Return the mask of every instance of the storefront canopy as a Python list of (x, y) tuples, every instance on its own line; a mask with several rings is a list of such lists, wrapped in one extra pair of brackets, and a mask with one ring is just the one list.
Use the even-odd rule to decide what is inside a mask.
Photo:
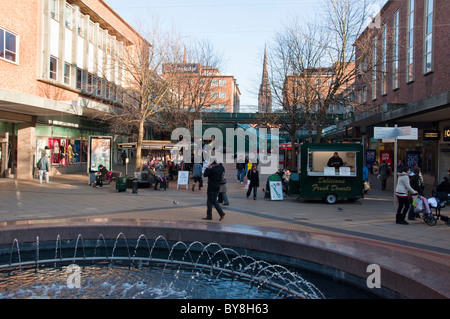
[[(143, 141), (142, 144), (142, 149), (155, 150), (170, 150), (175, 149), (177, 148), (176, 144), (169, 141)], [(127, 143), (117, 143), (118, 149), (136, 149), (137, 147), (137, 142), (131, 142)]]

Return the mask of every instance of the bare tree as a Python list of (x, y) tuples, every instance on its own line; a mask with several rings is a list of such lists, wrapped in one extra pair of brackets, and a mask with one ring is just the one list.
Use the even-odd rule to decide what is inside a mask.
[(272, 56), (271, 70), (274, 95), (278, 103), (291, 119), (285, 126), (293, 141), (296, 131), (305, 124), (308, 129), (308, 136), (311, 141), (313, 129), (316, 131), (316, 142), (320, 142), (323, 126), (329, 124), (330, 118), (330, 106), (341, 105), (342, 93), (354, 82), (357, 70), (369, 50), (364, 46), (363, 53), (358, 61), (355, 60), (355, 48), (354, 43), (364, 29), (368, 19), (367, 0), (323, 0), (324, 16), (314, 21), (300, 22), (300, 17), (295, 17), (292, 22), (276, 35)]
[(222, 62), (222, 55), (216, 51), (209, 40), (198, 40), (184, 46), (183, 62), (176, 65), (168, 65), (164, 70), (173, 72), (172, 68), (176, 68), (175, 73), (169, 75), (174, 77), (173, 81), (173, 89), (175, 94), (170, 95), (173, 100), (170, 107), (164, 109), (159, 115), (160, 123), (159, 130), (168, 131), (172, 131), (176, 128), (181, 127), (189, 129), (193, 135), (194, 121), (201, 119), (201, 114), (220, 101), (220, 97), (213, 94), (213, 89), (212, 82), (219, 69)]
[(119, 91), (120, 102), (105, 111), (97, 112), (96, 117), (108, 122), (112, 131), (120, 133), (136, 133), (137, 138), (136, 169), (142, 170), (142, 143), (144, 136), (145, 126), (159, 123), (157, 115), (165, 109), (170, 107), (175, 103), (173, 86), (175, 79), (175, 71), (167, 72), (163, 78), (161, 77), (162, 69), (165, 64), (180, 64), (180, 54), (183, 48), (178, 34), (174, 30), (163, 32), (154, 26), (147, 34), (141, 33), (144, 37), (137, 37), (133, 45), (126, 48), (123, 53), (123, 57), (117, 62), (122, 74), (122, 87)]

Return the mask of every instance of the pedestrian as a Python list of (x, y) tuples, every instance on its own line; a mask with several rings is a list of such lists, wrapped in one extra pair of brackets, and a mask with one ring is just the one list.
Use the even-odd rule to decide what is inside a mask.
[(366, 165), (364, 165), (363, 168), (363, 182), (364, 194), (366, 194), (370, 188), (369, 175), (369, 171)]
[(382, 185), (381, 190), (383, 191), (386, 189), (387, 179), (388, 178), (390, 174), (390, 170), (389, 165), (385, 162), (387, 161), (383, 160), (381, 166), (380, 164), (379, 173), (379, 177), (381, 180)]
[(123, 166), (127, 165), (126, 164), (127, 155), (125, 150), (123, 150), (121, 155), (122, 163), (123, 161)]
[(398, 207), (396, 215), (396, 223), (399, 224), (409, 225), (405, 220), (405, 218), (410, 206), (410, 198), (408, 192), (414, 195), (418, 193), (411, 187), (410, 182), (409, 176), (410, 170), (407, 166), (403, 168), (402, 172), (398, 174), (397, 186), (395, 191), (398, 201)]
[(246, 156), (245, 159), (244, 164), (245, 162), (245, 175), (247, 175), (249, 170), (249, 165), (251, 165), (249, 158), (249, 156)]
[(96, 187), (98, 188), (102, 188), (103, 186), (103, 181), (106, 181), (108, 176), (108, 174), (109, 172), (107, 168), (101, 164), (98, 166), (99, 170), (97, 177), (96, 175)]
[(253, 164), (251, 169), (248, 171), (247, 176), (249, 182), (246, 196), (247, 198), (250, 196), (252, 189), (253, 191), (253, 199), (256, 200), (257, 196), (257, 189), (259, 186), (259, 173), (257, 169), (257, 164)]
[[(227, 185), (226, 187), (227, 181), (225, 177), (225, 170), (223, 167), (223, 171), (222, 180), (220, 181), (219, 198), (219, 202), (221, 202), (220, 199), (221, 198), (224, 206), (228, 206), (229, 204), (229, 200), (227, 196)], [(222, 167), (224, 166), (222, 164), (218, 164), (221, 165)]]
[[(418, 167), (414, 167), (413, 172), (410, 176), (410, 184), (413, 190), (414, 189), (420, 196), (424, 196), (423, 190), (420, 184), (420, 180), (419, 173), (420, 171)], [(412, 204), (411, 206), (408, 213), (408, 220), (416, 220), (414, 219), (420, 217), (420, 215), (414, 211), (414, 207)]]
[(237, 174), (237, 182), (239, 182), (242, 184), (243, 184), (245, 175), (245, 165), (246, 165), (242, 156), (243, 155), (241, 155), (238, 160), (236, 164)]
[(46, 183), (49, 183), (49, 161), (48, 159), (49, 155), (45, 152), (39, 160), (37, 164), (37, 168), (39, 169), (39, 183), (42, 184), (43, 175), (45, 174)]
[(285, 189), (286, 196), (290, 196), (289, 189), (289, 184), (291, 173), (289, 169), (286, 169), (282, 177), (282, 183)]
[(220, 184), (224, 172), (223, 165), (217, 165), (217, 161), (213, 161), (212, 163), (208, 165), (204, 172), (204, 177), (208, 177), (207, 198), (207, 216), (203, 220), (212, 220), (212, 206), (215, 207), (220, 217), (219, 221), (223, 220), (225, 214), (222, 209), (217, 200), (220, 188)]
[(328, 160), (327, 166), (330, 167), (339, 168), (344, 165), (342, 158), (339, 157), (338, 152), (334, 152), (333, 156)]
[(200, 191), (203, 186), (203, 181), (202, 177), (203, 165), (200, 163), (195, 163), (193, 166), (193, 182), (192, 191), (195, 191), (195, 186), (198, 181), (199, 184), (199, 189)]

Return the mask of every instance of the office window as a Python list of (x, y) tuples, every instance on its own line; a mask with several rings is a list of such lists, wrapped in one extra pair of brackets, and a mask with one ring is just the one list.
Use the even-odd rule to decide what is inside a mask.
[(374, 101), (377, 97), (377, 92), (376, 94), (377, 88), (377, 36), (375, 36), (373, 42), (373, 52), (372, 75), (372, 98)]
[(73, 9), (71, 5), (67, 4), (66, 3), (65, 14), (65, 26), (70, 29), (72, 29), (72, 23)]
[(223, 99), (226, 98), (226, 93), (224, 92), (219, 92), (219, 98)]
[(414, 80), (413, 74), (414, 62), (413, 64), (414, 54), (414, 27), (415, 5), (415, 0), (409, 0), (408, 12), (407, 43), (407, 68), (406, 70), (407, 82), (410, 82)]
[(68, 85), (70, 85), (71, 69), (71, 67), (69, 63), (65, 62), (64, 67), (64, 83)]
[(387, 58), (387, 25), (385, 24), (383, 28), (382, 37), (382, 58), (381, 69), (382, 67), (381, 74), (381, 94), (383, 95), (387, 94), (387, 85), (386, 81), (387, 77), (387, 66), (386, 62)]
[(17, 36), (7, 31), (0, 28), (0, 59), (8, 60), (9, 61), (13, 62), (17, 62)]
[(90, 93), (94, 93), (94, 76), (93, 74), (88, 72), (87, 77), (87, 91)]
[(49, 74), (49, 78), (56, 81), (57, 79), (57, 71), (58, 59), (52, 56), (50, 56), (50, 61)]
[(433, 44), (433, 9), (434, 5), (433, 0), (426, 0), (425, 15), (425, 34), (424, 57), (424, 73), (432, 72), (432, 64), (433, 52), (432, 48)]
[(79, 68), (77, 68), (77, 79), (76, 88), (79, 90), (81, 90), (83, 85), (83, 70)]
[(59, 21), (59, 0), (50, 0), (50, 12), (51, 18), (55, 19), (55, 20)]
[(399, 88), (399, 11), (396, 11), (395, 15), (394, 16), (394, 25), (393, 32), (394, 30), (393, 39), (393, 89), (395, 89)]
[(84, 37), (84, 15), (80, 13), (78, 16), (77, 29), (77, 31), (78, 35)]
[(218, 84), (218, 80), (212, 80), (211, 82), (211, 86), (217, 86)]
[(226, 80), (220, 80), (219, 82), (219, 86), (226, 86)]
[(218, 98), (218, 92), (211, 92), (211, 98)]
[(88, 31), (88, 36), (89, 42), (94, 43), (94, 24), (91, 22), (89, 22)]
[(103, 49), (104, 33), (102, 29), (99, 29), (98, 40), (98, 47), (101, 49)]

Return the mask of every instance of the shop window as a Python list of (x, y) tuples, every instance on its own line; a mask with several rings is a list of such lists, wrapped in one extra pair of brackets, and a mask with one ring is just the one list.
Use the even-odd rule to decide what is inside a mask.
[[(308, 155), (308, 159), (307, 172), (308, 176), (350, 176), (355, 177), (357, 172), (356, 163), (356, 158), (357, 154), (353, 151), (349, 151), (337, 152), (337, 159), (334, 151), (309, 150)], [(341, 162), (341, 165), (333, 166), (332, 162)]]

